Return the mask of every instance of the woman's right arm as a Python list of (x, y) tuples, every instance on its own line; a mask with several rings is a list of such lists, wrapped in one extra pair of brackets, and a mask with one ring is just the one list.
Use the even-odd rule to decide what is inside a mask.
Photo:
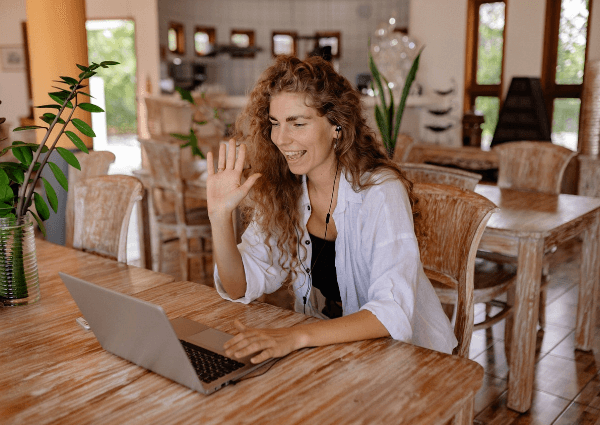
[(241, 180), (245, 157), (246, 147), (243, 143), (239, 149), (239, 153), (236, 160), (236, 145), (233, 139), (229, 143), (229, 148), (227, 152), (224, 144), (220, 145), (217, 173), (214, 169), (213, 155), (210, 151), (207, 155), (208, 172), (207, 183), (207, 204), (209, 217), (211, 224), (213, 241), (219, 241), (213, 244), (213, 253), (222, 285), (232, 299), (237, 299), (243, 297), (246, 291), (246, 279), (242, 259), (236, 243), (232, 214), (235, 209), (245, 197), (254, 183), (261, 175), (257, 173), (252, 175), (241, 185)]

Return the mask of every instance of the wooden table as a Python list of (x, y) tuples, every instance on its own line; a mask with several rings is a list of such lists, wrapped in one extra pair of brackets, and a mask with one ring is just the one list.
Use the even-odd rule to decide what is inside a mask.
[(508, 407), (523, 413), (530, 408), (533, 389), (537, 322), (543, 257), (545, 252), (565, 241), (578, 235), (583, 235), (581, 270), (575, 339), (576, 349), (588, 351), (592, 348), (595, 322), (596, 302), (600, 287), (600, 199), (566, 194), (553, 195), (502, 189), (494, 186), (478, 185), (475, 191), (500, 206), (500, 211), (492, 215), (488, 223), (480, 244), (480, 249), (518, 257), (515, 300), (513, 320), (513, 335), (510, 351), (510, 371), (508, 383)]
[(29, 306), (0, 309), (0, 330), (2, 349), (0, 353), (0, 417), (3, 424), (44, 423), (123, 423), (234, 424), (333, 423), (338, 424), (371, 423), (422, 424), (473, 423), (473, 397), (482, 384), (483, 368), (472, 361), (443, 354), (387, 338), (297, 351), (277, 362), (264, 374), (225, 388), (209, 396), (195, 392), (102, 350), (92, 332), (85, 332), (74, 320), (81, 314), (56, 273), (63, 271), (127, 293), (162, 306), (170, 318), (185, 316), (227, 332), (233, 332), (233, 319), (237, 318), (251, 326), (287, 326), (318, 319), (257, 302), (246, 305), (223, 301), (213, 288), (190, 282), (168, 282), (166, 275), (116, 263), (38, 240), (41, 293), (41, 302)]

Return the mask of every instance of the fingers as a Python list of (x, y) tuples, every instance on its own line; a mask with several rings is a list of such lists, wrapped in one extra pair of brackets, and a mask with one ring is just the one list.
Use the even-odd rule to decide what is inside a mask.
[(212, 152), (209, 151), (207, 154), (207, 174), (209, 175), (213, 175), (215, 174), (214, 165), (214, 161)]
[(227, 148), (225, 144), (220, 144), (219, 150), (218, 165), (218, 171), (221, 171), (225, 169), (226, 153), (226, 148)]
[(238, 170), (243, 170), (244, 166), (246, 150), (246, 145), (242, 143), (241, 145), (240, 143), (239, 149), (235, 163), (235, 169)]
[(234, 320), (234, 325), (239, 332), (243, 332), (247, 330), (248, 329), (242, 322), (237, 319)]
[(254, 184), (254, 183), (263, 175), (259, 173), (255, 173), (248, 178), (241, 187), (239, 188), (243, 190), (244, 196), (246, 196)]
[(233, 170), (236, 162), (236, 143), (234, 139), (230, 139), (228, 143), (227, 161), (226, 165), (226, 169)]

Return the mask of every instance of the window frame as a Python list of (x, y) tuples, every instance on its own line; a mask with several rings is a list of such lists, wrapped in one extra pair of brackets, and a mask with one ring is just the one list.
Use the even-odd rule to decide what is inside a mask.
[[(184, 25), (180, 23), (176, 22), (170, 22), (167, 32), (167, 50), (173, 54), (184, 55), (185, 53), (185, 36)], [(176, 50), (170, 50), (168, 40), (168, 33), (170, 29), (174, 29), (176, 33)]]
[[(504, 82), (505, 61), (506, 39), (506, 22), (508, 14), (508, 7), (507, 0), (469, 0), (467, 12), (467, 33), (465, 63), (465, 74), (464, 97), (463, 107), (464, 113), (474, 109), (476, 98), (481, 96), (498, 97), (500, 102), (498, 107), (502, 109), (502, 97)], [(504, 3), (505, 7), (505, 23), (503, 33), (502, 60), (501, 62), (500, 83), (492, 85), (491, 84), (483, 85), (477, 83), (478, 48), (479, 34), (479, 10), (482, 5), (488, 3)]]
[(193, 38), (194, 44), (194, 49), (196, 56), (202, 57), (206, 56), (210, 54), (210, 52), (206, 54), (201, 53), (196, 50), (196, 42), (195, 37), (198, 32), (203, 32), (207, 34), (208, 34), (209, 39), (209, 43), (212, 47), (215, 44), (216, 40), (216, 29), (213, 27), (200, 26), (196, 26), (194, 30)]
[[(231, 45), (235, 45), (232, 41), (232, 37), (236, 34), (244, 34), (248, 36), (249, 40), (249, 47), (255, 47), (255, 30), (231, 29), (230, 34), (229, 41)], [(255, 52), (249, 52), (247, 53), (232, 53), (230, 57), (237, 58), (255, 58)]]
[[(547, 109), (551, 123), (553, 122), (554, 104), (554, 99), (571, 98), (577, 98), (581, 100), (583, 89), (583, 84), (556, 84), (556, 69), (558, 57), (558, 48), (560, 25), (560, 16), (562, 1), (552, 0), (546, 0), (546, 9), (543, 52), (541, 78), (541, 85)], [(584, 62), (584, 73), (588, 58), (590, 28), (593, 6), (593, 0), (589, 0), (589, 12), (587, 25), (586, 44)], [(581, 124), (581, 104), (579, 118)], [(578, 150), (580, 149), (579, 140), (578, 141)]]
[(289, 55), (296, 56), (298, 55), (297, 40), (298, 34), (294, 31), (272, 31), (271, 40), (271, 51), (272, 57), (276, 57), (280, 55), (275, 54), (275, 41), (274, 39), (276, 35), (285, 35), (290, 36), (293, 38), (292, 53)]
[(341, 31), (320, 31), (315, 33), (315, 49), (319, 47), (319, 40), (323, 38), (330, 38), (334, 37), (337, 38), (338, 44), (337, 53), (332, 55), (332, 59), (339, 59), (341, 56)]

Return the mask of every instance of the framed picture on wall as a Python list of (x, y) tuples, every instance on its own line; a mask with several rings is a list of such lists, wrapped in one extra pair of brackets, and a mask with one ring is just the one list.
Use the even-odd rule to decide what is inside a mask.
[(25, 71), (25, 59), (23, 46), (15, 45), (10, 46), (0, 46), (0, 58), (1, 68), (3, 72), (10, 72)]

